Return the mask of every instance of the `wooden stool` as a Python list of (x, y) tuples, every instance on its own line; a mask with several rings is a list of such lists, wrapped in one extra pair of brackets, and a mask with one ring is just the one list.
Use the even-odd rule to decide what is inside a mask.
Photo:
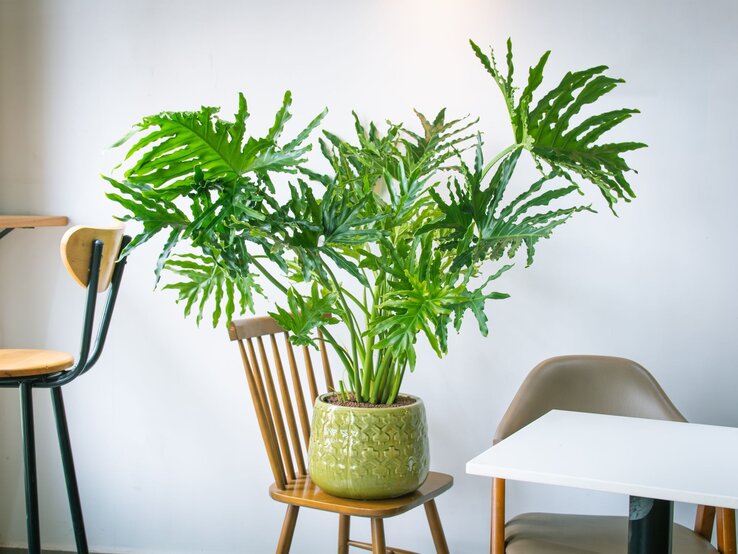
[[(125, 264), (125, 259), (117, 261), (122, 249), (131, 239), (123, 234), (123, 228), (101, 229), (78, 226), (68, 230), (61, 241), (61, 255), (65, 266), (74, 279), (87, 290), (81, 349), (76, 365), (72, 354), (47, 350), (13, 349), (0, 349), (0, 387), (18, 387), (20, 394), (25, 473), (26, 516), (29, 554), (41, 554), (32, 395), (33, 388), (50, 388), (76, 544), (78, 552), (86, 554), (88, 549), (61, 387), (88, 371), (98, 360), (104, 346)], [(109, 288), (107, 300), (98, 325), (95, 346), (91, 349), (97, 295)]]

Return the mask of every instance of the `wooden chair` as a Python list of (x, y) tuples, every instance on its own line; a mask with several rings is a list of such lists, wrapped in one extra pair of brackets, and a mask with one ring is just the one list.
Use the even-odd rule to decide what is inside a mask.
[[(623, 358), (596, 356), (563, 356), (546, 360), (533, 369), (521, 386), (496, 431), (494, 442), (499, 442), (552, 409), (557, 409), (677, 421), (686, 421), (651, 375), (639, 364)], [(490, 554), (562, 554), (574, 552), (585, 552), (593, 554), (624, 554), (627, 550), (628, 517), (533, 513), (522, 514), (505, 523), (505, 479), (493, 479)], [(673, 554), (736, 554), (735, 510), (699, 506), (693, 531), (675, 523), (673, 531)], [(717, 513), (717, 551), (710, 543)]]
[[(61, 388), (89, 370), (98, 361), (104, 346), (126, 260), (116, 261), (121, 250), (131, 238), (123, 236), (123, 228), (101, 229), (79, 226), (68, 230), (61, 242), (61, 254), (64, 265), (72, 276), (87, 292), (80, 354), (75, 365), (73, 356), (69, 353), (45, 350), (17, 349), (0, 349), (0, 387), (18, 387), (20, 394), (24, 455), (28, 545), (28, 551), (32, 554), (41, 553), (32, 394), (33, 388), (50, 388), (76, 544), (78, 553), (87, 553), (88, 549)], [(93, 331), (98, 293), (109, 289), (107, 301), (100, 317), (95, 344), (92, 349)]]
[[(376, 554), (413, 554), (407, 550), (385, 546), (383, 520), (406, 512), (420, 505), (424, 505), (436, 551), (445, 554), (449, 552), (434, 498), (452, 486), (453, 478), (446, 474), (430, 472), (424, 484), (415, 492), (399, 498), (369, 501), (340, 498), (325, 493), (310, 480), (306, 465), (306, 455), (310, 437), (310, 422), (307, 404), (313, 405), (319, 393), (313, 364), (308, 347), (303, 347), (304, 375), (300, 375), (294, 351), (287, 334), (271, 317), (254, 317), (231, 322), (229, 332), (231, 340), (238, 343), (256, 415), (275, 481), (268, 490), (272, 498), (288, 505), (277, 548), (277, 554), (284, 554), (289, 552), (300, 507), (317, 509), (339, 514), (338, 554), (347, 554), (350, 546), (371, 551)], [(350, 516), (371, 518), (372, 544), (349, 540)], [(325, 344), (318, 333), (322, 370), (327, 390), (333, 390), (333, 381)], [(289, 388), (283, 358), (278, 345), (277, 335), (283, 335), (282, 339), (294, 395), (294, 403)], [(308, 397), (306, 402), (303, 383), (307, 384)]]

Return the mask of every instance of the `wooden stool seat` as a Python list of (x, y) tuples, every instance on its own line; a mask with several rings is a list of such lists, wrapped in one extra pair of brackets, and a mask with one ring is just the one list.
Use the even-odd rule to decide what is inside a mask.
[(309, 477), (300, 477), (289, 483), (283, 491), (273, 484), (270, 488), (270, 496), (275, 500), (292, 505), (317, 509), (352, 516), (385, 518), (399, 515), (424, 504), (449, 489), (453, 484), (453, 477), (444, 473), (430, 472), (426, 480), (417, 491), (394, 499), (374, 500), (358, 500), (336, 497), (325, 492), (312, 482)]
[(75, 361), (71, 354), (64, 352), (45, 350), (23, 349), (0, 349), (0, 377), (20, 377), (44, 375), (60, 372), (73, 366)]

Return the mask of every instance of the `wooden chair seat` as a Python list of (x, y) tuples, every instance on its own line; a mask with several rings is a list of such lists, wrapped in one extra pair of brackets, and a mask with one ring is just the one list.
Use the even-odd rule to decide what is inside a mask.
[(426, 480), (417, 491), (394, 499), (376, 500), (355, 500), (333, 496), (323, 491), (307, 477), (300, 477), (289, 483), (283, 491), (274, 484), (270, 487), (270, 496), (277, 501), (297, 506), (317, 509), (352, 516), (385, 518), (399, 515), (424, 504), (449, 489), (453, 484), (453, 476), (436, 472), (430, 472)]
[(74, 359), (71, 354), (64, 352), (45, 350), (23, 349), (0, 349), (0, 378), (7, 377), (14, 378), (32, 376), (45, 375), (59, 372), (74, 366)]

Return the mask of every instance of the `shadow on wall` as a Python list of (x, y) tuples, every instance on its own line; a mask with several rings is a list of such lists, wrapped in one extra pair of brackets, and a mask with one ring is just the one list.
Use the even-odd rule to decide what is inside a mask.
[(4, 122), (0, 128), (0, 213), (32, 210), (36, 199), (42, 196), (44, 184), (48, 182), (46, 169), (43, 162), (43, 127), (45, 118), (44, 93), (44, 20), (39, 2), (23, 0), (3, 0), (0, 4), (0, 121)]
[[(23, 0), (1, 0), (0, 5), (0, 122), (0, 213), (38, 213), (44, 211), (44, 193), (49, 181), (44, 159), (45, 85), (44, 81), (45, 23), (39, 2)], [(15, 499), (13, 506), (23, 506), (23, 491), (19, 442), (16, 449), (15, 439), (19, 439), (17, 394), (14, 388), (0, 391), (0, 436), (12, 443), (3, 449), (0, 458), (0, 498)], [(34, 247), (33, 241), (41, 239), (24, 232), (14, 232), (0, 246), (0, 295), (0, 305), (9, 306), (14, 283), (10, 279), (14, 263), (4, 263), (23, 251)], [(12, 509), (12, 517), (0, 517), (0, 545), (15, 537), (9, 537), (11, 529), (22, 528), (23, 513)], [(0, 347), (5, 346), (11, 329), (4, 329), (5, 325), (11, 325), (11, 317), (0, 320)], [(24, 263), (24, 272), (33, 281), (42, 281), (44, 276), (31, 271)], [(39, 283), (29, 283), (25, 290), (38, 288)], [(7, 514), (8, 506), (0, 506), (0, 513)]]

